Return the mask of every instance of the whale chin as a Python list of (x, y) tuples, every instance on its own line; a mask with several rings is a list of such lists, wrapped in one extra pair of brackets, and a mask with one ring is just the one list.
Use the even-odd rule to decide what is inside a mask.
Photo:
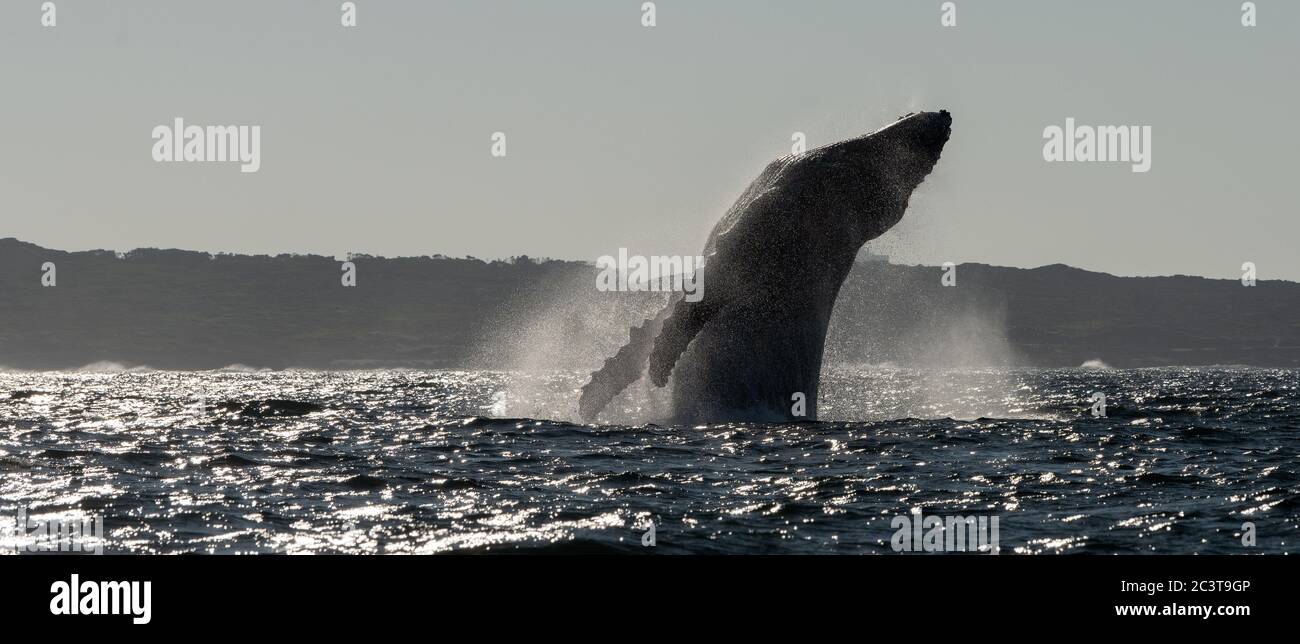
[(838, 291), (862, 245), (888, 230), (902, 218), (911, 194), (934, 168), (950, 135), (951, 116), (945, 111), (909, 114), (873, 133), (779, 159), (768, 165), (715, 226), (704, 248), (705, 264), (698, 278), (707, 282), (704, 298), (691, 302), (676, 292), (659, 314), (630, 329), (628, 342), (597, 371), (583, 388), (578, 410), (589, 423), (625, 388), (645, 375), (658, 388), (672, 383), (672, 407), (668, 420), (676, 422), (795, 422), (815, 420), (825, 336)]

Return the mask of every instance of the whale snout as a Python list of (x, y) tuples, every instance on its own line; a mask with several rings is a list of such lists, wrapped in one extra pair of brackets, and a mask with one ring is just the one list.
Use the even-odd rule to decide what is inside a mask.
[(950, 136), (952, 119), (950, 114), (945, 109), (937, 112), (924, 112), (908, 117), (909, 122), (906, 132), (911, 141), (914, 150), (924, 156), (929, 158), (932, 164), (937, 161)]
[(876, 170), (896, 185), (905, 204), (906, 198), (930, 173), (937, 163), (950, 136), (952, 120), (951, 115), (945, 110), (934, 112), (923, 112), (911, 114), (867, 137), (876, 144), (870, 162)]
[(791, 172), (786, 176), (801, 195), (816, 194), (821, 207), (818, 211), (831, 214), (833, 219), (846, 222), (852, 227), (846, 237), (860, 243), (879, 236), (901, 220), (912, 192), (922, 183), (935, 167), (950, 136), (952, 117), (946, 110), (907, 114), (892, 123), (869, 134), (832, 144), (801, 160), (800, 172)]
[[(863, 147), (864, 151), (871, 149), (871, 143), (886, 147), (886, 151), (895, 157), (895, 161), (905, 163), (912, 161), (925, 167), (919, 168), (925, 174), (938, 160), (951, 132), (952, 117), (947, 110), (934, 112), (923, 112), (908, 114), (892, 124), (865, 137)], [(882, 152), (880, 146), (871, 151), (878, 155)]]
[(818, 158), (822, 162), (847, 163), (861, 167), (878, 167), (885, 165), (901, 166), (905, 169), (919, 171), (918, 182), (937, 162), (950, 135), (952, 119), (948, 110), (911, 113), (872, 133), (837, 143), (825, 148), (826, 154)]

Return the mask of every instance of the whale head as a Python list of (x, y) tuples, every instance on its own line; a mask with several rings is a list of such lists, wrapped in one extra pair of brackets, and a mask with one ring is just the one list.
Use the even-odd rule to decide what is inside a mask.
[(812, 150), (793, 159), (783, 178), (800, 187), (795, 190), (812, 209), (834, 223), (845, 227), (847, 236), (859, 245), (882, 234), (901, 220), (910, 196), (935, 166), (950, 135), (951, 117), (947, 111), (911, 113), (872, 133)]

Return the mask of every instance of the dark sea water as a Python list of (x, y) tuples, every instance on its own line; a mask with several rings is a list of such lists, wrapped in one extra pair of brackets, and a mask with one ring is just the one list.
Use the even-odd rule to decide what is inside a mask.
[[(0, 373), (0, 523), (25, 506), (35, 519), (102, 515), (108, 553), (434, 553), (438, 552), (891, 553), (892, 520), (919, 507), (924, 514), (998, 517), (1001, 553), (1287, 553), (1300, 543), (1300, 371), (1238, 368), (1211, 369), (944, 371), (841, 367), (823, 378), (822, 422), (791, 425), (735, 424), (660, 426), (639, 420), (595, 427), (562, 421), (572, 415), (583, 373), (516, 374), (460, 371)], [(653, 416), (653, 397), (616, 409), (616, 417)], [(1091, 393), (1105, 393), (1107, 417), (1092, 417)], [(1245, 546), (1241, 537), (1244, 523), (1253, 524), (1256, 544)], [(641, 545), (649, 522), (655, 525), (654, 549)]]

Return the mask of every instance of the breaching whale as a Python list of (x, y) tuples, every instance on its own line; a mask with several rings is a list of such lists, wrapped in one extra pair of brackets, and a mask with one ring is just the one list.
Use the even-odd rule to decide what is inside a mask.
[(825, 337), (837, 294), (863, 244), (887, 231), (902, 218), (911, 194), (934, 167), (950, 134), (951, 118), (947, 111), (912, 113), (870, 134), (778, 159), (765, 168), (712, 230), (704, 249), (704, 298), (692, 303), (676, 292), (656, 316), (631, 329), (629, 341), (596, 372), (582, 389), (578, 412), (590, 423), (625, 388), (646, 374), (657, 388), (672, 382), (672, 423), (733, 421), (788, 422), (815, 420)]

